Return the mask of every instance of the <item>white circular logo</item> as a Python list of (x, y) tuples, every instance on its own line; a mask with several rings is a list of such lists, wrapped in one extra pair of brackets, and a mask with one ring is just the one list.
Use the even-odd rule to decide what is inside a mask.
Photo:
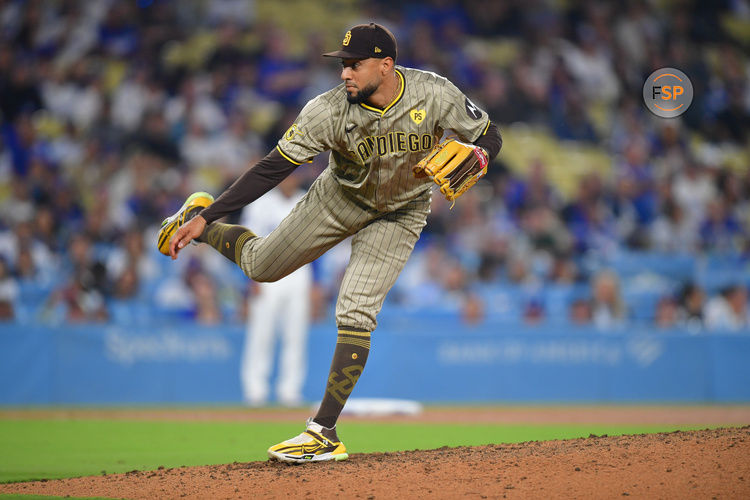
[(657, 116), (664, 118), (671, 118), (679, 116), (687, 110), (693, 100), (693, 86), (686, 74), (676, 68), (662, 68), (653, 72), (647, 79), (643, 87), (643, 97), (646, 107)]

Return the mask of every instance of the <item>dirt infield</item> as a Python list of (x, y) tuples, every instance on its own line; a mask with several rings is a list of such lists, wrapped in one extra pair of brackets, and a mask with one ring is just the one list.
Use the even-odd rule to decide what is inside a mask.
[(0, 493), (85, 496), (141, 499), (162, 498), (322, 498), (331, 497), (362, 498), (618, 498), (629, 496), (644, 498), (750, 498), (750, 426), (744, 427), (617, 437), (595, 436), (581, 439), (390, 453), (354, 454), (345, 462), (294, 466), (268, 462), (235, 463), (226, 465), (165, 469), (60, 480), (0, 485)]

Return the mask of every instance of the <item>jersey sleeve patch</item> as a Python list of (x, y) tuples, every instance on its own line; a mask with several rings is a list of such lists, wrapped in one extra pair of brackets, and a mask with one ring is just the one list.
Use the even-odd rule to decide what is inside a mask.
[(465, 99), (465, 108), (468, 116), (475, 120), (479, 120), (482, 116), (482, 112), (467, 96)]

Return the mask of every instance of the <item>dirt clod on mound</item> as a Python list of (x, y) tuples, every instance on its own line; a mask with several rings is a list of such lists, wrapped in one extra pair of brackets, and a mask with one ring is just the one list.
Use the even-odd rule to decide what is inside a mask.
[(162, 498), (320, 498), (336, 496), (370, 498), (457, 498), (462, 497), (497, 498), (608, 498), (628, 496), (655, 498), (750, 498), (750, 427), (609, 437), (602, 436), (568, 440), (388, 453), (352, 454), (349, 461), (294, 466), (275, 462), (236, 463), (213, 466), (171, 468), (60, 480), (0, 485), (0, 493), (85, 496), (143, 499)]

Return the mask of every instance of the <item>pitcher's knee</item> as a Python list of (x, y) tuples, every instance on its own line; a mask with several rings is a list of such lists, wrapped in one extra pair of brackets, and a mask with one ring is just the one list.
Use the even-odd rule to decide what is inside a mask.
[(290, 272), (288, 270), (278, 266), (274, 266), (274, 259), (267, 257), (265, 253), (259, 253), (259, 244), (266, 238), (255, 238), (247, 243), (242, 250), (242, 254), (239, 265), (246, 276), (257, 282), (276, 282)]
[(286, 274), (277, 270), (267, 269), (243, 269), (248, 277), (257, 282), (274, 282), (279, 280), (285, 276)]

